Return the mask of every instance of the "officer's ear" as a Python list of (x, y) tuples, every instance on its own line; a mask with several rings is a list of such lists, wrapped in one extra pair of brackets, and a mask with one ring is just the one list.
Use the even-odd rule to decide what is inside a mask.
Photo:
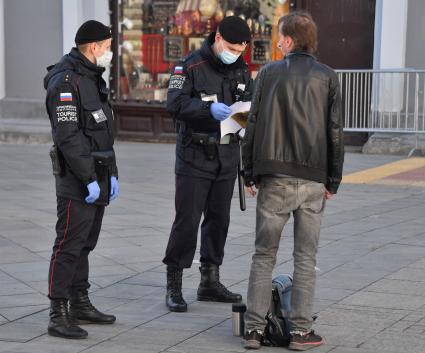
[(87, 43), (76, 46), (80, 53), (81, 53), (87, 56), (88, 55), (92, 55), (94, 52), (96, 44), (97, 43), (93, 42), (91, 43)]
[(221, 34), (217, 31), (215, 37), (215, 42), (217, 42), (221, 40), (222, 38)]
[(92, 42), (94, 43), (89, 43), (90, 53), (95, 56), (97, 56), (94, 54), (97, 54), (99, 50), (100, 52), (100, 47), (98, 43), (96, 42)]

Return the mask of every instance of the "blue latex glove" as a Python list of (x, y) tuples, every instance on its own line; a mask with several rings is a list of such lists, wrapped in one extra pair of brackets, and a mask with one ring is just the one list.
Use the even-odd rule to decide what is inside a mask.
[(119, 194), (119, 185), (118, 181), (115, 176), (112, 176), (111, 179), (111, 188), (110, 201), (111, 201), (117, 198)]
[(220, 121), (224, 120), (230, 116), (231, 110), (226, 104), (222, 103), (212, 103), (210, 107), (211, 113), (216, 120)]
[(97, 181), (94, 181), (87, 185), (87, 187), (89, 194), (85, 199), (86, 203), (90, 204), (94, 203), (99, 197), (100, 195), (100, 189), (99, 185)]

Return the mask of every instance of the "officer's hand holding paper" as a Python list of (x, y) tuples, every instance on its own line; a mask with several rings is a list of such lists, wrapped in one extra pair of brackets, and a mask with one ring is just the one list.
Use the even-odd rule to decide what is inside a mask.
[(230, 108), (226, 104), (222, 103), (212, 103), (211, 108), (210, 106), (211, 113), (216, 120), (221, 121), (227, 119), (232, 112)]
[(228, 134), (234, 134), (238, 133), (242, 137), (244, 136), (245, 130), (247, 124), (248, 114), (251, 106), (251, 102), (245, 102), (239, 101), (230, 106), (231, 112), (228, 118), (222, 121), (220, 126), (221, 130), (221, 137), (222, 137)]

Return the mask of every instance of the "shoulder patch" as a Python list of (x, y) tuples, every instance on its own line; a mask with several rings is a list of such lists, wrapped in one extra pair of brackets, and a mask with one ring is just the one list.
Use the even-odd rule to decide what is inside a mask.
[(73, 98), (72, 93), (70, 92), (63, 92), (65, 93), (60, 93), (60, 102), (72, 102)]
[(175, 74), (170, 77), (170, 80), (168, 89), (182, 89), (186, 78), (183, 74)]
[(175, 66), (174, 70), (174, 74), (183, 74), (183, 66)]
[(56, 114), (57, 122), (60, 123), (70, 122), (77, 123), (78, 121), (77, 110), (75, 105), (60, 105), (56, 107)]

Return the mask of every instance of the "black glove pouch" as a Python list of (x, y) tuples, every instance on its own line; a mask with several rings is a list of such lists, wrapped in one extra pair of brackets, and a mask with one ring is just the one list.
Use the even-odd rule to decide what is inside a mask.
[(98, 183), (100, 188), (100, 195), (98, 199), (95, 203), (97, 205), (102, 205), (104, 206), (109, 204), (109, 200), (111, 189), (111, 185), (110, 181), (111, 175), (110, 170), (115, 161), (115, 155), (114, 151), (110, 150), (111, 151), (90, 152), (93, 158), (95, 163), (95, 170), (97, 178)]

